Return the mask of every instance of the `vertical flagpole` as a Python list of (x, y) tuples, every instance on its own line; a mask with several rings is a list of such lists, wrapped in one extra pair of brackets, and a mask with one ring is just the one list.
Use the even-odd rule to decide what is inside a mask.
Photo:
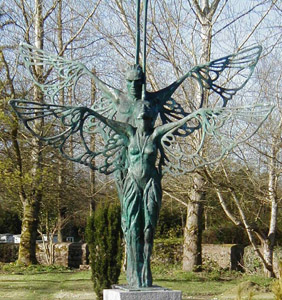
[(146, 48), (147, 44), (146, 41), (147, 23), (147, 18), (148, 4), (148, 0), (145, 0), (144, 13), (144, 21), (143, 38), (143, 65), (142, 67), (144, 75), (144, 80), (142, 88), (142, 99), (144, 100), (146, 96)]
[(139, 64), (139, 60), (140, 46), (140, 1), (142, 0), (137, 0), (136, 3), (136, 35), (136, 46), (135, 63), (136, 65)]

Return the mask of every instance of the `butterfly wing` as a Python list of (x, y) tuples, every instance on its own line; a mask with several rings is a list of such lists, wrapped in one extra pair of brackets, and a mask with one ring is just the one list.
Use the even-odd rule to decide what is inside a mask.
[[(98, 92), (96, 93), (100, 99), (95, 105), (95, 110), (107, 117), (109, 117), (115, 114), (116, 110), (113, 100), (114, 93), (121, 93), (100, 80), (95, 74), (87, 69), (83, 64), (76, 61), (66, 59), (60, 56), (54, 55), (27, 44), (20, 44), (19, 51), (24, 62), (25, 66), (36, 85), (40, 87), (45, 97), (45, 102), (60, 105), (60, 98), (63, 94), (66, 103), (70, 103), (70, 105), (76, 105), (80, 106), (90, 102), (93, 97), (91, 94), (94, 86), (98, 88)], [(40, 66), (44, 68), (44, 75), (40, 76), (37, 72), (37, 67)]]
[[(169, 100), (165, 102), (163, 106), (160, 109), (159, 115), (162, 122), (162, 124), (171, 123), (169, 122), (174, 122), (183, 118), (188, 115), (180, 104), (172, 98), (169, 99)], [(188, 124), (184, 124), (183, 126), (177, 129), (174, 133), (174, 135), (183, 137), (188, 136), (191, 132), (191, 128), (186, 125)]]
[[(258, 45), (253, 47), (244, 48), (236, 53), (217, 59), (205, 64), (194, 67), (189, 73), (189, 77), (196, 79), (202, 91), (205, 89), (212, 91), (221, 97), (223, 101), (222, 106), (226, 106), (227, 102), (241, 89), (244, 87), (250, 78), (258, 61), (262, 51), (262, 47)], [(203, 101), (200, 106), (202, 108)]]
[(164, 166), (162, 167), (163, 173), (168, 172), (174, 175), (185, 174), (203, 166), (217, 162), (230, 152), (234, 147), (252, 137), (257, 131), (273, 109), (273, 105), (267, 105), (257, 104), (259, 105), (233, 108), (200, 109), (192, 114), (188, 125), (191, 129), (198, 127), (198, 130), (192, 130), (190, 135), (183, 140), (183, 138), (179, 139), (172, 131), (164, 135), (161, 141), (161, 152), (165, 152)]
[[(262, 50), (261, 46), (255, 46), (253, 47), (245, 48), (235, 53), (212, 61), (206, 64), (200, 65), (193, 68), (186, 74), (170, 85), (163, 89), (152, 93), (146, 93), (150, 101), (154, 101), (159, 108), (159, 113), (162, 123), (164, 124), (181, 119), (189, 114), (184, 111), (182, 106), (171, 97), (174, 92), (182, 83), (186, 78), (192, 78), (196, 80), (202, 92), (202, 100), (198, 107), (199, 108), (203, 107), (204, 91), (207, 90), (214, 92), (215, 95), (220, 96), (223, 102), (219, 101), (219, 105), (214, 105), (209, 102), (209, 107), (219, 106), (221, 107), (225, 107), (228, 101), (241, 89), (246, 85), (252, 74), (257, 63)], [(197, 127), (193, 128), (185, 124), (174, 133), (175, 135), (184, 137), (190, 135)], [(208, 101), (212, 102), (211, 94)]]
[[(77, 162), (105, 174), (109, 174), (117, 170), (125, 167), (125, 138), (112, 131), (109, 133), (106, 141), (101, 135), (99, 130), (96, 131), (94, 127), (95, 122), (92, 110), (85, 107), (79, 107), (63, 106), (51, 104), (44, 104), (22, 100), (12, 100), (10, 103), (17, 115), (22, 121), (27, 129), (41, 140), (59, 149), (64, 157), (72, 161)], [(37, 121), (42, 121), (39, 131), (35, 129)]]

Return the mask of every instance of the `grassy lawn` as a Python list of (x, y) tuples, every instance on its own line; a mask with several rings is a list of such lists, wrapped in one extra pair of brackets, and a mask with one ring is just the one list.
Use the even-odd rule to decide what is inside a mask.
[[(38, 267), (27, 269), (21, 269), (10, 267), (5, 270), (0, 268), (0, 299), (29, 300), (76, 299), (82, 300), (90, 299), (95, 300), (95, 295), (92, 288), (91, 275), (91, 271), (76, 271), (59, 268), (50, 269), (42, 267)], [(274, 296), (270, 291), (271, 280), (254, 276), (250, 277), (229, 272), (220, 272), (186, 273), (181, 271), (180, 267), (166, 266), (156, 266), (153, 268), (154, 280), (154, 284), (168, 288), (179, 290), (183, 291), (183, 299), (236, 299), (238, 292), (238, 286), (241, 282), (242, 299), (246, 299), (250, 290), (254, 290), (254, 295), (253, 300), (260, 299), (269, 300), (273, 300)], [(120, 278), (120, 283), (125, 283), (125, 276), (123, 273)]]
[(85, 271), (81, 272), (71, 272), (32, 274), (24, 274), (20, 275), (10, 274), (0, 274), (0, 299), (13, 299), (17, 300), (22, 299), (34, 299), (42, 300), (61, 299), (95, 299), (95, 295), (92, 288), (92, 283), (90, 279), (90, 272)]

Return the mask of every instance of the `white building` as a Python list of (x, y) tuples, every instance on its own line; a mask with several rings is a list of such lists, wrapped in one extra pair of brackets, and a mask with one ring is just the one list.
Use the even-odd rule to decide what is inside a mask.
[(4, 233), (6, 234), (0, 234), (0, 243), (19, 243), (20, 241), (20, 235), (16, 235), (8, 233)]
[(14, 243), (20, 243), (21, 237), (21, 235), (19, 234), (15, 235), (13, 235), (14, 239)]

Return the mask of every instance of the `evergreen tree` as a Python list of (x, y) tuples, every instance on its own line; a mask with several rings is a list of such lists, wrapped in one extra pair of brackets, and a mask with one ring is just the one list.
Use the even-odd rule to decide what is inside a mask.
[(93, 216), (89, 217), (86, 232), (86, 238), (89, 246), (92, 275), (92, 279), (94, 286), (94, 290), (99, 300), (102, 299), (102, 295), (103, 289), (110, 288), (112, 284), (117, 283), (120, 274), (122, 257), (122, 246), (120, 214), (120, 207), (116, 205), (111, 205), (104, 207), (100, 207), (94, 212)]

